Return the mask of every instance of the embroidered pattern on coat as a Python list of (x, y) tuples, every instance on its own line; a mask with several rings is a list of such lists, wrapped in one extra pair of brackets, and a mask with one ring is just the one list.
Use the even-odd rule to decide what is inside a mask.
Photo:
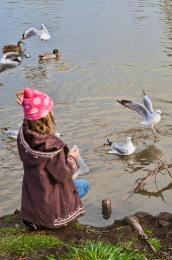
[(79, 169), (78, 168), (77, 165), (75, 161), (72, 157), (68, 156), (67, 160), (71, 163), (75, 172)]
[(75, 210), (75, 211), (70, 214), (69, 215), (68, 217), (61, 219), (55, 219), (53, 223), (54, 226), (59, 226), (64, 225), (73, 220), (74, 219), (75, 219), (80, 215), (85, 213), (85, 209), (83, 207), (79, 207), (79, 208)]
[(59, 153), (64, 149), (62, 148), (54, 152), (44, 152), (36, 151), (31, 148), (30, 147), (27, 143), (24, 138), (23, 131), (22, 127), (21, 126), (19, 134), (20, 138), (20, 141), (23, 146), (26, 150), (28, 152), (29, 152), (34, 155), (37, 156), (49, 158), (51, 158), (58, 154)]

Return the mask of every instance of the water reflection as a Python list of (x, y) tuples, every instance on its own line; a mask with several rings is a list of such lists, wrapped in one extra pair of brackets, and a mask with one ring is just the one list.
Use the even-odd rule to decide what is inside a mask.
[(150, 145), (149, 147), (132, 155), (128, 156), (120, 157), (119, 160), (124, 161), (125, 161), (127, 165), (126, 170), (127, 171), (131, 172), (129, 173), (134, 173), (140, 170), (145, 169), (145, 166), (147, 166), (151, 163), (153, 163), (157, 161), (157, 158), (161, 158), (162, 154), (162, 152), (159, 148), (154, 145)]
[(172, 183), (169, 183), (167, 186), (159, 190), (155, 191), (149, 191), (145, 189), (142, 189), (136, 192), (137, 193), (144, 196), (148, 196), (149, 198), (152, 197), (160, 197), (164, 203), (165, 202), (167, 201), (165, 199), (163, 193), (164, 192), (168, 190), (171, 190), (172, 188)]
[[(22, 113), (15, 103), (15, 93), (24, 86), (30, 85), (38, 87), (52, 95), (56, 101), (55, 112), (58, 116), (58, 123), (61, 128), (60, 132), (64, 133), (64, 141), (70, 145), (74, 143), (78, 144), (89, 167), (91, 173), (87, 176), (92, 186), (92, 190), (84, 203), (88, 213), (84, 222), (88, 220), (94, 224), (100, 224), (103, 219), (97, 220), (97, 211), (95, 206), (102, 196), (103, 198), (110, 194), (114, 197), (123, 197), (129, 190), (128, 183), (133, 183), (135, 179), (146, 173), (144, 168), (151, 168), (156, 161), (156, 157), (162, 157), (162, 152), (170, 151), (171, 135), (170, 117), (163, 117), (160, 127), (163, 133), (161, 140), (158, 144), (153, 144), (152, 134), (150, 129), (140, 129), (139, 118), (132, 113), (123, 111), (111, 98), (115, 96), (135, 98), (140, 101), (142, 88), (156, 96), (155, 106), (159, 107), (159, 99), (164, 100), (164, 96), (170, 101), (171, 89), (170, 90), (171, 78), (167, 77), (168, 69), (162, 67), (164, 63), (164, 48), (172, 46), (171, 42), (172, 38), (171, 5), (170, 1), (164, 1), (170, 4), (170, 10), (165, 10), (165, 6), (160, 5), (163, 1), (135, 0), (113, 1), (115, 0), (103, 1), (97, 0), (93, 1), (33, 0), (22, 1), (18, 0), (11, 1), (1, 0), (0, 19), (2, 25), (0, 29), (1, 39), (1, 47), (10, 40), (15, 41), (25, 29), (31, 26), (39, 26), (40, 22), (44, 22), (52, 35), (52, 39), (45, 45), (36, 37), (27, 41), (27, 49), (31, 55), (31, 59), (25, 60), (18, 69), (8, 74), (4, 73), (0, 74), (5, 87), (1, 86), (0, 102), (2, 118), (0, 127), (8, 126), (15, 130), (17, 124), (21, 121)], [(16, 143), (7, 137), (0, 133), (1, 156), (0, 161), (3, 166), (0, 180), (1, 184), (0, 191), (1, 213), (9, 213), (10, 208), (15, 207), (20, 199), (21, 184), (20, 180), (22, 173), (22, 167), (16, 151)], [(123, 142), (127, 136), (132, 136), (138, 149), (136, 154), (124, 157), (114, 156), (107, 153), (110, 147), (103, 147), (105, 139), (111, 137), (112, 141), (118, 141)], [(54, 47), (58, 47), (62, 53), (62, 59), (56, 62), (47, 62), (43, 64), (38, 64), (38, 54), (52, 50)], [(128, 203), (124, 209), (116, 213), (120, 217), (137, 208), (137, 203), (141, 205), (138, 209), (142, 210), (145, 204), (141, 202), (144, 196), (138, 196), (138, 199)], [(164, 205), (160, 198), (155, 206), (151, 199), (147, 209), (154, 213), (158, 210), (164, 210)], [(161, 102), (163, 111), (171, 112), (171, 102)], [(167, 189), (169, 211), (171, 208), (170, 189)], [(8, 209), (2, 204), (8, 200)], [(164, 24), (170, 31), (164, 31)], [(168, 177), (164, 176), (163, 180), (169, 181)], [(14, 201), (14, 194), (19, 197)], [(168, 49), (168, 53), (172, 53), (172, 49)], [(6, 193), (2, 193), (5, 187)], [(105, 172), (110, 178), (106, 177)]]
[(38, 67), (29, 66), (25, 66), (23, 69), (25, 76), (25, 78), (29, 79), (33, 81), (38, 82), (38, 80), (46, 79), (50, 78), (48, 76), (48, 72), (46, 67), (36, 66)]
[(151, 145), (147, 148), (135, 154), (135, 161), (140, 164), (146, 166), (144, 165), (149, 165), (149, 164), (154, 162), (158, 159), (156, 158), (161, 158), (162, 154), (162, 153), (161, 149), (157, 147), (157, 146), (153, 144), (154, 145)]
[[(166, 55), (169, 57), (171, 57), (172, 55), (172, 36), (171, 38), (172, 30), (172, 4), (171, 0), (164, 0), (162, 3), (161, 7), (164, 15), (163, 16), (163, 22), (167, 25), (167, 29), (168, 31), (166, 33), (168, 38), (168, 42), (166, 43), (167, 45), (165, 51)], [(172, 64), (168, 64), (167, 66), (171, 67), (172, 65)]]

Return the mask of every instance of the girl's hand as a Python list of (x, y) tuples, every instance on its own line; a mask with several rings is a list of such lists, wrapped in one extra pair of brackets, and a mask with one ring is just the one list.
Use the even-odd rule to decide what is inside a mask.
[(69, 152), (69, 155), (73, 156), (76, 160), (79, 156), (80, 155), (79, 150), (77, 147), (76, 149)]
[(19, 105), (22, 105), (23, 99), (23, 95), (24, 95), (23, 91), (19, 91), (21, 92), (17, 92), (16, 95), (17, 99), (16, 100)]

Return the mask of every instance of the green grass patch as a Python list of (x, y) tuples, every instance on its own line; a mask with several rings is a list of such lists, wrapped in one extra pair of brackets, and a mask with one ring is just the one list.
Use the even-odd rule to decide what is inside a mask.
[(49, 256), (48, 255), (47, 260), (55, 260), (58, 259), (53, 256)]
[(85, 230), (85, 226), (79, 223), (76, 223), (75, 225), (76, 229), (81, 230)]
[(145, 229), (144, 231), (146, 235), (152, 235), (153, 233), (153, 231), (149, 229)]
[(118, 245), (113, 245), (105, 243), (101, 241), (87, 241), (86, 243), (80, 246), (71, 246), (67, 255), (63, 258), (61, 259), (68, 260), (145, 260), (147, 259), (143, 254), (138, 252), (131, 249), (131, 243), (126, 247)]
[(3, 235), (9, 235), (23, 233), (27, 231), (28, 230), (24, 227), (0, 227), (0, 237), (3, 233)]
[(12, 223), (16, 217), (16, 216), (12, 214), (13, 215), (7, 215), (3, 217), (2, 217), (1, 221), (2, 219), (3, 223), (8, 224)]
[(154, 248), (158, 251), (162, 248), (161, 244), (159, 239), (155, 238), (149, 238), (148, 240), (150, 244), (152, 244)]
[(0, 256), (13, 255), (18, 256), (25, 255), (42, 250), (59, 246), (63, 243), (55, 237), (39, 234), (29, 234), (31, 235), (25, 234), (21, 234), (16, 236), (14, 235), (10, 235), (10, 237), (9, 234), (2, 237), (0, 239)]

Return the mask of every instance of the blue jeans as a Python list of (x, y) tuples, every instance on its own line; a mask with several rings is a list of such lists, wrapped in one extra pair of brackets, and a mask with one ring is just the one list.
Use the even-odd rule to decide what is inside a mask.
[(85, 196), (88, 192), (90, 190), (90, 186), (87, 180), (81, 179), (75, 179), (74, 182), (77, 190), (81, 198)]

